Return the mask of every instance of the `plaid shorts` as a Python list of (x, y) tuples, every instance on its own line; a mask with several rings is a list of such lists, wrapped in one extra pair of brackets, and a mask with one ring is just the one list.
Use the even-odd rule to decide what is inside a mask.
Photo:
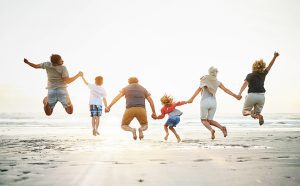
[(90, 105), (91, 118), (92, 117), (97, 116), (101, 116), (102, 114), (102, 106), (100, 105)]

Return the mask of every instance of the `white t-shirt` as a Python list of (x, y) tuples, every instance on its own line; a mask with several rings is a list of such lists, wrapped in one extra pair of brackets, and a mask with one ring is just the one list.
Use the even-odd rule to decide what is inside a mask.
[(92, 105), (101, 105), (102, 107), (102, 100), (104, 97), (105, 99), (107, 95), (105, 89), (101, 86), (99, 86), (95, 84), (88, 84), (88, 86), (90, 89), (90, 97), (89, 104)]

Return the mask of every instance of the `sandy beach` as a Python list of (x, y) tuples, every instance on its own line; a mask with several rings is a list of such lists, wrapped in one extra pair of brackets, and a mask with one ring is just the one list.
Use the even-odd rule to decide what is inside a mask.
[(8, 120), (0, 128), (1, 133), (0, 140), (1, 145), (0, 156), (0, 185), (122, 185), (172, 185), (176, 186), (183, 185), (300, 185), (300, 134), (300, 126), (286, 123), (267, 123), (260, 127), (251, 123), (244, 126), (235, 124), (228, 126), (229, 136), (225, 139), (220, 131), (216, 132), (217, 138), (213, 141), (209, 139), (209, 134), (203, 126), (186, 122), (179, 125), (177, 129), (183, 140), (181, 143), (177, 143), (175, 137), (171, 135), (168, 142), (163, 141), (163, 127), (155, 122), (145, 134), (145, 139), (141, 141), (133, 141), (130, 134), (119, 129), (118, 124), (110, 125), (105, 120), (98, 137), (92, 137), (89, 123), (74, 126), (75, 120), (67, 125), (61, 124), (59, 120), (55, 123), (49, 124), (50, 120), (46, 120), (44, 124), (32, 122), (30, 119), (23, 123), (14, 121), (14, 127), (10, 126)]

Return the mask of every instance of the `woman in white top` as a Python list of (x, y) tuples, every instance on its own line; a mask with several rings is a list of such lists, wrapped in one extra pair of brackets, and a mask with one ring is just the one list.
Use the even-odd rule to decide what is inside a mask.
[(201, 92), (202, 97), (201, 100), (200, 104), (201, 116), (201, 121), (206, 128), (211, 132), (211, 138), (215, 140), (215, 130), (210, 126), (214, 126), (218, 128), (223, 132), (225, 138), (227, 135), (227, 130), (225, 126), (220, 125), (217, 121), (213, 120), (214, 115), (216, 111), (217, 104), (215, 95), (218, 88), (219, 87), (225, 92), (230, 95), (236, 98), (237, 99), (241, 99), (241, 97), (235, 94), (225, 87), (222, 83), (217, 80), (217, 75), (218, 71), (217, 68), (211, 67), (210, 67), (208, 73), (209, 71), (209, 75), (203, 76), (200, 81), (200, 85), (198, 89), (196, 90), (194, 94), (188, 101), (188, 103), (192, 103), (196, 96)]
[(90, 97), (89, 101), (90, 109), (92, 120), (93, 134), (94, 136), (99, 135), (98, 129), (100, 121), (100, 117), (102, 114), (102, 98), (106, 109), (107, 105), (106, 95), (107, 96), (105, 89), (101, 86), (103, 83), (103, 77), (101, 76), (97, 76), (95, 79), (95, 84), (92, 84), (88, 83), (84, 77), (83, 75), (82, 78), (85, 84), (89, 87), (90, 91)]

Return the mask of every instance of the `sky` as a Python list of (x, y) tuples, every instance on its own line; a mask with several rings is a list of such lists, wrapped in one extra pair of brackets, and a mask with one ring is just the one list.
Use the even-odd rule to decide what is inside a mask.
[[(234, 92), (238, 92), (247, 74), (251, 72), (252, 63), (256, 60), (262, 58), (268, 63), (272, 59), (274, 51), (280, 52), (279, 56), (265, 81), (266, 95), (266, 101), (263, 113), (300, 113), (300, 93), (299, 72), (300, 66), (298, 57), (300, 46), (300, 0), (254, 0), (250, 1), (232, 0), (214, 0), (210, 1), (194, 0), (125, 0), (92, 0), (86, 1), (80, 0), (0, 0), (0, 104), (0, 112), (5, 113), (25, 112), (42, 113), (42, 99), (47, 93), (46, 87), (47, 79), (45, 70), (31, 68), (23, 63), (24, 56), (34, 63), (41, 63), (49, 60), (50, 54), (61, 54), (71, 76), (75, 75), (79, 71), (83, 71), (86, 79), (93, 84), (94, 77), (100, 75), (104, 77), (104, 87), (108, 93), (109, 103), (127, 83), (128, 77), (135, 76), (139, 78), (140, 82), (152, 95), (157, 110), (161, 109), (160, 98), (166, 93), (172, 95), (175, 100), (188, 100), (199, 86), (199, 79), (206, 74), (209, 67), (214, 66), (219, 69), (218, 79), (228, 88)], [(89, 91), (80, 78), (68, 86), (68, 90), (75, 108), (74, 113), (88, 113)], [(217, 95), (218, 108), (216, 113), (241, 113), (244, 98), (239, 102), (219, 89)], [(197, 97), (193, 104), (182, 106), (185, 112), (199, 114), (200, 97)], [(111, 109), (116, 113), (124, 109), (125, 102), (123, 98)], [(54, 113), (64, 112), (62, 106), (58, 104)], [(247, 96), (245, 90), (243, 97)]]

